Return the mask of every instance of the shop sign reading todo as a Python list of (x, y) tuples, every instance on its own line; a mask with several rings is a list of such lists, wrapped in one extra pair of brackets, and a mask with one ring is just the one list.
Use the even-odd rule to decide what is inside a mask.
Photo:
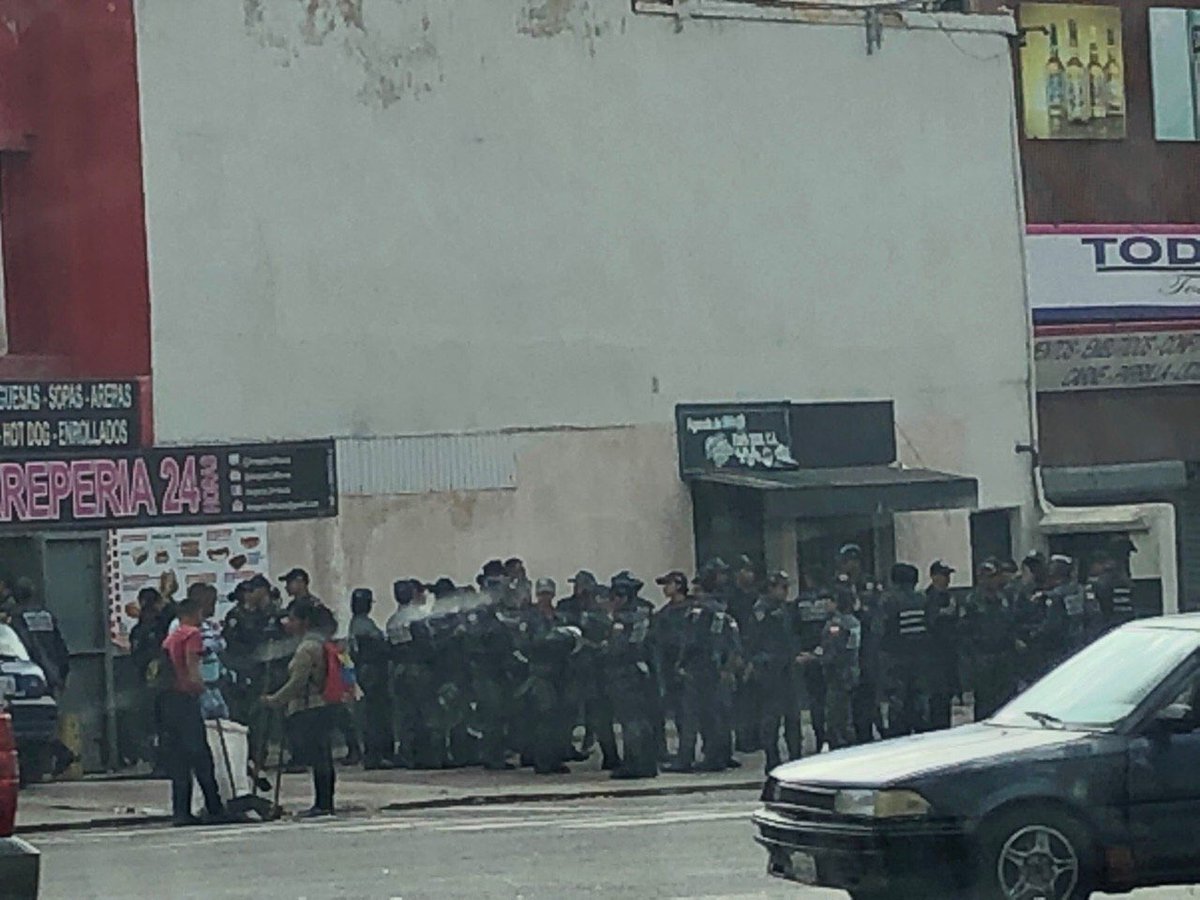
[(1200, 316), (1200, 225), (1188, 226), (1030, 226), (1026, 241), (1028, 288), (1035, 324), (1099, 321), (1129, 321)]
[(798, 467), (792, 452), (790, 426), (790, 405), (785, 403), (769, 404), (744, 404), (679, 406), (676, 411), (682, 473), (688, 475), (725, 469), (770, 470), (794, 469)]
[(334, 448), (332, 440), (282, 444), (165, 448), (151, 448), (133, 453), (97, 454), (0, 461), (0, 526), (25, 527), (33, 525), (41, 529), (121, 527), (161, 524), (191, 524), (327, 517), (338, 513)]

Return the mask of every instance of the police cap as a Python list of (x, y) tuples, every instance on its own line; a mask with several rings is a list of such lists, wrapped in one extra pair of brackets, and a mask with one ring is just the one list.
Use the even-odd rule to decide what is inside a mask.
[(553, 578), (539, 578), (536, 583), (535, 592), (539, 595), (546, 594), (557, 595), (557, 585)]
[(296, 567), (291, 569), (286, 573), (278, 578), (279, 581), (286, 584), (294, 580), (300, 579), (308, 583), (310, 580), (308, 572), (302, 568)]
[(930, 576), (948, 576), (954, 574), (956, 570), (945, 563), (940, 559), (933, 561), (930, 567)]

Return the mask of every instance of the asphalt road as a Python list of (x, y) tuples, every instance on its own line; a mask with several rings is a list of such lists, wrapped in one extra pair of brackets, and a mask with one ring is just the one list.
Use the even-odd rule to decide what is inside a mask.
[[(755, 806), (753, 794), (718, 793), (676, 798), (631, 798), (464, 809), (307, 823), (295, 822), (182, 831), (163, 828), (48, 834), (35, 841), (43, 852), (45, 900), (141, 898), (288, 898), (322, 900), (328, 898), (553, 900), (600, 898), (743, 900), (844, 900), (845, 894), (789, 886), (766, 877), (764, 855), (753, 842), (748, 816)], [(1200, 897), (1199, 888), (1138, 892), (1136, 900), (1180, 900)]]

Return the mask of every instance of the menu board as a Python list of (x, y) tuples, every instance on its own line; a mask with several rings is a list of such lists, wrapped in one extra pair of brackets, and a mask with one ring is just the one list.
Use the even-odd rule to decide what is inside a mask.
[(31, 455), (48, 452), (86, 452), (101, 449), (117, 450), (134, 448), (140, 445), (140, 420), (139, 387), (136, 381), (77, 381), (0, 382), (0, 449), (6, 456)]
[(111, 579), (110, 602), (110, 626), (112, 639), (119, 648), (128, 649), (130, 631), (137, 620), (137, 594), (145, 586), (161, 589), (164, 575), (173, 572), (178, 585), (175, 600), (183, 599), (190, 584), (211, 583), (218, 591), (218, 619), (232, 606), (227, 596), (237, 584), (256, 575), (270, 576), (266, 522), (234, 524), (115, 530), (109, 534)]

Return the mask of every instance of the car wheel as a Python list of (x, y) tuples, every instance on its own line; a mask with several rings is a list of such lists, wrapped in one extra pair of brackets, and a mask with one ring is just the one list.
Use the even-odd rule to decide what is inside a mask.
[(985, 822), (982, 830), (976, 882), (976, 897), (980, 900), (1086, 900), (1093, 892), (1097, 867), (1095, 846), (1087, 827), (1068, 813), (1049, 806), (1031, 806), (1004, 813), (992, 822)]

